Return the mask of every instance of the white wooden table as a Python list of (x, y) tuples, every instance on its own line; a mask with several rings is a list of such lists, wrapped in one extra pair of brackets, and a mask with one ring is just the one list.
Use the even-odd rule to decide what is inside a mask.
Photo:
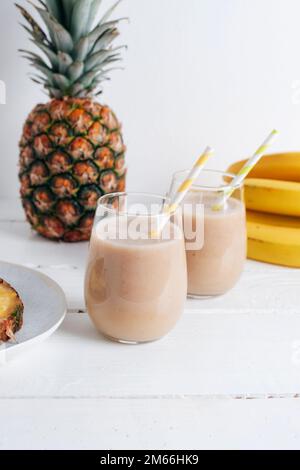
[(52, 277), (64, 289), (68, 301), (69, 313), (65, 322), (58, 332), (44, 343), (0, 368), (0, 417), (0, 449), (200, 449), (223, 448), (229, 449), (294, 448), (300, 449), (300, 270), (286, 269), (249, 261), (240, 284), (226, 296), (211, 300), (187, 301), (185, 313), (177, 328), (165, 339), (156, 343), (133, 347), (111, 343), (100, 337), (94, 330), (85, 312), (82, 289), (87, 244), (71, 245), (51, 243), (33, 234), (24, 219), (19, 204), (2, 200), (0, 204), (0, 259), (34, 268)]

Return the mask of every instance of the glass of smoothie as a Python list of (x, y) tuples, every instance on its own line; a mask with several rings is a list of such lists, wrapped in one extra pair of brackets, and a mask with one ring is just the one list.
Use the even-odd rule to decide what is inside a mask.
[[(220, 210), (215, 210), (214, 205), (222, 196), (234, 178), (234, 175), (212, 170), (203, 170), (183, 202), (184, 229), (186, 241), (186, 246), (188, 277), (188, 296), (196, 298), (222, 295), (234, 287), (240, 278), (244, 268), (247, 251), (246, 213), (244, 202), (243, 184), (235, 186), (235, 191)], [(188, 171), (184, 171), (174, 174), (169, 196), (173, 196), (182, 182), (187, 177)], [(192, 239), (197, 236), (197, 243)]]
[(127, 344), (136, 344), (158, 340), (167, 334), (175, 325), (183, 312), (187, 291), (187, 271), (181, 209), (176, 210), (167, 219), (162, 210), (169, 201), (163, 197), (145, 194), (116, 193), (104, 196), (99, 200), (91, 240), (85, 282), (85, 299), (88, 312), (96, 328), (108, 339)]

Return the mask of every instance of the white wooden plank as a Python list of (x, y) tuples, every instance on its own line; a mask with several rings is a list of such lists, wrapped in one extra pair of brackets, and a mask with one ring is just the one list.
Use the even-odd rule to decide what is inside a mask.
[(32, 231), (27, 223), (17, 222), (6, 222), (0, 221), (0, 236), (1, 240), (0, 253), (0, 260), (26, 265), (39, 266), (51, 266), (60, 268), (62, 266), (84, 266), (88, 249), (88, 243), (68, 244), (49, 241), (41, 237)]
[[(51, 268), (44, 267), (40, 267), (36, 270), (45, 274), (54, 280), (63, 290), (66, 296), (68, 307), (68, 312), (81, 312), (85, 311), (84, 298), (84, 292), (83, 288), (84, 280), (84, 268), (80, 268), (75, 266), (71, 268), (62, 264), (61, 266), (49, 267)], [(28, 264), (25, 266), (36, 269), (34, 265)]]
[(0, 415), (5, 417), (5, 426), (1, 426), (0, 435), (0, 449), (36, 449), (41, 450), (66, 449), (73, 450), (94, 449), (99, 450), (166, 449), (171, 450), (231, 449), (235, 450), (242, 449), (258, 450), (265, 449), (300, 449), (300, 400), (246, 400), (166, 399), (162, 401), (149, 399), (133, 400), (129, 399), (113, 400), (98, 399), (86, 400), (32, 400), (0, 400)]
[(178, 326), (167, 338), (155, 343), (133, 347), (120, 345), (104, 340), (92, 327), (86, 315), (70, 314), (61, 329), (47, 342), (1, 367), (0, 380), (0, 398), (11, 397), (99, 397), (206, 396), (250, 396), (254, 397), (295, 395), (300, 393), (300, 315), (258, 314), (231, 314), (213, 313), (207, 311), (200, 314), (186, 313)]
[(239, 313), (245, 310), (256, 312), (262, 309), (272, 312), (295, 312), (300, 313), (300, 270), (268, 265), (247, 260), (245, 270), (239, 283), (229, 292), (226, 295), (199, 301), (189, 302), (188, 308), (198, 311), (203, 308), (217, 309)]
[[(234, 289), (224, 296), (209, 299), (195, 300), (188, 300), (186, 304), (188, 310), (196, 313), (209, 309), (213, 311), (219, 311), (225, 313), (241, 313), (246, 311), (255, 313), (260, 311), (269, 312), (290, 313), (295, 312), (300, 314), (300, 271), (296, 270), (287, 271), (279, 268), (271, 273), (267, 274), (260, 271), (261, 263), (256, 263), (257, 271), (251, 270), (253, 262), (248, 262), (246, 266), (245, 272), (240, 282)], [(85, 267), (83, 262), (83, 265), (70, 268), (66, 265), (48, 267), (42, 266), (39, 270), (54, 279), (64, 290), (67, 297), (69, 308), (73, 310), (84, 310), (83, 286)], [(33, 264), (27, 263), (27, 267), (35, 267)], [(86, 256), (82, 254), (85, 262)], [(64, 259), (67, 261), (67, 254)]]

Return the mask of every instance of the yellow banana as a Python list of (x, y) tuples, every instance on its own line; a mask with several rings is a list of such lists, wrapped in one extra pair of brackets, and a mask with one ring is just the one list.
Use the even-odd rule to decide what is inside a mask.
[(248, 258), (258, 261), (279, 265), (296, 268), (300, 268), (300, 245), (294, 246), (285, 244), (285, 245), (271, 243), (260, 240), (248, 239)]
[(289, 217), (262, 213), (251, 211), (247, 211), (247, 229), (249, 238), (275, 243), (291, 245), (300, 245), (300, 218)]
[[(288, 152), (290, 153), (273, 154), (264, 156), (250, 173), (248, 178), (259, 178), (289, 181), (300, 182), (300, 152)], [(247, 160), (245, 160), (232, 164), (227, 171), (230, 173), (237, 174)]]
[(267, 214), (250, 211), (247, 211), (247, 218), (248, 240), (248, 258), (279, 265), (294, 267), (300, 268), (300, 218), (291, 217)]
[(295, 182), (274, 180), (258, 179), (245, 179), (245, 200), (247, 209), (264, 212), (292, 216), (300, 216), (300, 183)]

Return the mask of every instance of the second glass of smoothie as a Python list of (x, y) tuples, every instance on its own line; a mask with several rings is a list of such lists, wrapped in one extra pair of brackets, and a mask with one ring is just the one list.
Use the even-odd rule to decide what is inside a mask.
[[(221, 198), (228, 186), (233, 181), (234, 175), (224, 173), (212, 170), (204, 170), (195, 183), (190, 192), (186, 197), (183, 204), (184, 228), (186, 239), (186, 249), (188, 273), (188, 295), (194, 298), (221, 295), (233, 288), (239, 280), (245, 265), (247, 250), (246, 214), (243, 196), (243, 185), (236, 186), (235, 191), (220, 210), (215, 210), (213, 206)], [(169, 195), (171, 198), (187, 176), (187, 171), (175, 173)]]
[(162, 224), (163, 210), (168, 201), (163, 197), (141, 194), (120, 193), (104, 196), (99, 202), (92, 234), (85, 284), (85, 297), (88, 312), (96, 328), (109, 339), (119, 342), (133, 344), (154, 341), (166, 335), (175, 325), (183, 312), (187, 291), (187, 274), (184, 237), (182, 227), (182, 215), (180, 210), (174, 213)]

